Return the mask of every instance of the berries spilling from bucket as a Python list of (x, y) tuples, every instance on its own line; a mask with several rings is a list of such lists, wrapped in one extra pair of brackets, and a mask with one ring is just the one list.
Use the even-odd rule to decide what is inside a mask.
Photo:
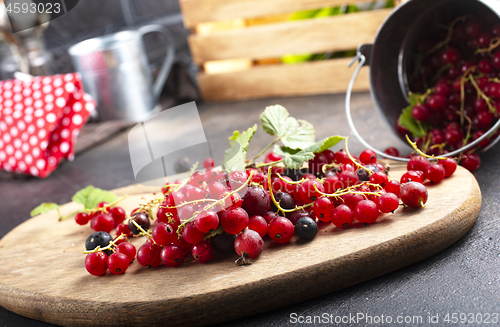
[(476, 146), (462, 155), (461, 164), (472, 172), (480, 166), (480, 157), (474, 152), (487, 146), (500, 135), (498, 130), (492, 130), (493, 125), (499, 120), (500, 112), (500, 19), (490, 12), (458, 17), (451, 21), (435, 23), (434, 31), (423, 32), (417, 40), (409, 59), (411, 63), (408, 75), (410, 92), (408, 97), (410, 105), (403, 110), (397, 122), (397, 130), (403, 135), (409, 135), (422, 152), (439, 156), (461, 148), (474, 141), (481, 139)]

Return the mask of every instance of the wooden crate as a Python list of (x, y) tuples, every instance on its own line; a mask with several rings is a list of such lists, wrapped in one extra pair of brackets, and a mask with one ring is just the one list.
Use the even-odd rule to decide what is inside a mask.
[[(333, 59), (292, 64), (283, 64), (271, 58), (279, 58), (287, 54), (317, 53), (349, 50), (356, 49), (359, 44), (373, 42), (376, 31), (392, 9), (381, 9), (321, 18), (291, 21), (286, 19), (288, 13), (299, 11), (338, 6), (358, 2), (350, 0), (180, 0), (185, 27), (192, 31), (188, 39), (193, 61), (200, 66), (198, 81), (203, 98), (208, 101), (239, 100), (277, 96), (287, 96), (345, 92), (354, 70), (346, 67), (351, 58)], [(363, 68), (354, 87), (354, 91), (369, 90), (368, 68)], [(208, 68), (210, 64), (218, 65), (225, 64), (219, 73), (212, 73)], [(273, 64), (256, 64), (267, 61)], [(233, 72), (230, 67), (235, 67)]]

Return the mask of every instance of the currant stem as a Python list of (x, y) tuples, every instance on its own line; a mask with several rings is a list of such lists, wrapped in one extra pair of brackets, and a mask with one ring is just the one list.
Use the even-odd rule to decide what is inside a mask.
[(268, 163), (264, 163), (256, 164), (252, 167), (256, 168), (259, 168), (268, 166), (272, 166), (282, 162), (285, 160), (283, 159), (280, 160)]
[(370, 177), (373, 173), (371, 170), (358, 163), (351, 155), (348, 149), (348, 137), (346, 137), (345, 140), (345, 150), (347, 154), (350, 159), (357, 167), (362, 169), (366, 171)]
[(368, 192), (352, 191), (353, 188), (356, 188), (362, 186), (362, 185), (373, 186), (378, 188), (381, 189), (381, 186), (377, 184), (367, 183), (363, 183), (355, 185), (354, 185), (345, 189), (337, 191), (334, 193), (330, 194), (322, 192), (317, 189), (316, 185), (313, 185), (314, 189), (320, 194), (327, 197), (333, 197), (337, 198), (347, 194), (359, 194), (364, 196), (369, 195), (373, 195), (380, 196), (380, 192)]
[(471, 82), (475, 88), (479, 96), (481, 96), (485, 101), (491, 113), (492, 113), (496, 116), (495, 117), (497, 116), (497, 112), (491, 103), (491, 99), (484, 94), (477, 84), (475, 80), (472, 75), (469, 77)]
[(84, 251), (81, 253), (85, 254), (94, 253), (94, 252), (110, 250), (114, 251), (113, 247), (116, 247), (116, 242), (120, 239), (127, 236), (124, 235), (126, 234), (121, 234), (114, 240), (110, 241), (108, 245), (106, 247), (102, 248), (101, 249), (99, 244), (95, 249), (91, 250)]
[(419, 154), (427, 158), (438, 160), (442, 159), (444, 160), (448, 158), (442, 157), (435, 157), (434, 155), (430, 156), (426, 154), (419, 149), (418, 148), (415, 142), (412, 142), (408, 136), (409, 135), (405, 135), (406, 139), (415, 151)]
[[(229, 193), (224, 197), (209, 205), (203, 208), (204, 211), (208, 210), (213, 207), (220, 203), (222, 203), (229, 197), (243, 189), (243, 188), (249, 184), (254, 172), (252, 171), (251, 170), (248, 178), (240, 187), (233, 191)], [(180, 239), (181, 236), (181, 232), (185, 225), (190, 222), (194, 220), (196, 217), (201, 211), (197, 211), (193, 213), (192, 217), (186, 220), (181, 224), (179, 226), (177, 230), (177, 233)]]
[(280, 138), (282, 137), (278, 137), (267, 146), (261, 151), (253, 158), (249, 161), (252, 162), (253, 162), (264, 153), (273, 145), (282, 139)]
[(293, 212), (299, 210), (309, 207), (313, 205), (313, 203), (308, 204), (301, 206), (297, 206), (293, 209), (283, 209), (280, 205), (276, 200), (272, 191), (271, 178), (271, 167), (269, 167), (268, 170), (268, 187), (270, 191), (269, 192), (271, 196), (271, 198), (273, 202), (278, 209), (278, 211), (280, 211), (284, 214), (289, 212)]
[(283, 178), (278, 172), (277, 175), (280, 179), (286, 183), (290, 184), (291, 185), (298, 185), (302, 183), (307, 179), (304, 178), (300, 179), (302, 180), (296, 181), (288, 181)]

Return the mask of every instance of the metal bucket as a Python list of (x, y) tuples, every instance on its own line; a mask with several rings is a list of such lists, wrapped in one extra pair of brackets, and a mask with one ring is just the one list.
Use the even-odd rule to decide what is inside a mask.
[[(369, 66), (370, 92), (377, 108), (394, 134), (406, 144), (406, 140), (396, 132), (397, 120), (403, 108), (409, 105), (408, 96), (409, 91), (407, 71), (409, 67), (410, 54), (419, 33), (433, 22), (436, 13), (444, 13), (448, 16), (453, 17), (484, 11), (490, 11), (500, 17), (500, 0), (410, 0), (400, 5), (387, 17), (378, 30), (373, 44), (363, 44), (358, 47), (357, 53), (350, 65), (357, 61), (359, 62), (350, 81), (346, 95), (346, 115), (351, 130), (358, 140), (366, 147), (374, 151), (380, 156), (399, 161), (406, 161), (410, 159), (391, 156), (378, 150), (366, 142), (356, 130), (351, 116), (350, 101), (354, 83), (362, 66)], [(500, 118), (486, 133), (474, 141), (461, 148), (443, 155), (452, 157), (475, 147), (500, 127)], [(494, 145), (500, 139), (499, 135), (481, 150), (486, 151)]]

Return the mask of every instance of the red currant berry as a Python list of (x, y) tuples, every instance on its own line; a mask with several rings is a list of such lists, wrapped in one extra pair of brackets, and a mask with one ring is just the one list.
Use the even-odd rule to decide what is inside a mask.
[(335, 162), (335, 153), (332, 151), (328, 149), (322, 152), (327, 158), (327, 163), (330, 164)]
[(354, 218), (354, 214), (351, 208), (344, 204), (341, 204), (334, 209), (332, 219), (332, 223), (337, 227), (347, 227), (352, 224), (352, 222)]
[(424, 172), (420, 171), (409, 170), (403, 174), (400, 180), (400, 183), (403, 184), (407, 183), (407, 182), (411, 181), (419, 183), (423, 183), (424, 179)]
[(237, 254), (241, 256), (245, 255), (249, 258), (256, 258), (262, 253), (264, 246), (264, 242), (261, 236), (255, 231), (250, 229), (247, 229), (237, 236), (234, 242), (234, 248)]
[(340, 182), (342, 186), (343, 189), (356, 184), (359, 183), (359, 177), (355, 172), (351, 171), (342, 171), (338, 176)]
[(129, 259), (126, 254), (118, 253), (113, 253), (108, 259), (108, 268), (111, 273), (116, 274), (123, 274), (128, 269), (129, 265)]
[(184, 227), (182, 230), (182, 238), (187, 242), (193, 244), (197, 243), (203, 240), (205, 233), (201, 232), (200, 230), (196, 228), (194, 222), (188, 222)]
[(400, 154), (399, 150), (393, 147), (390, 147), (388, 148), (383, 152), (391, 156), (398, 157), (400, 156)]
[(394, 212), (399, 206), (399, 200), (398, 196), (393, 193), (384, 193), (378, 198), (377, 202), (377, 206), (381, 213), (387, 213)]
[(104, 213), (100, 214), (97, 214), (99, 215), (93, 217), (91, 221), (91, 227), (96, 231), (104, 231), (108, 233), (113, 229), (115, 225), (113, 217), (110, 214)]
[(494, 69), (492, 64), (488, 59), (484, 59), (480, 61), (479, 60), (478, 67), (479, 71), (484, 74), (489, 74), (494, 71), (492, 70)]
[(211, 261), (213, 256), (213, 249), (209, 242), (210, 241), (202, 241), (200, 242), (195, 244), (191, 250), (193, 258), (198, 262), (201, 263), (207, 263)]
[(447, 100), (445, 96), (440, 94), (432, 94), (434, 95), (430, 95), (427, 99), (427, 103), (430, 108), (435, 111), (442, 111), (448, 105)]
[(161, 256), (161, 261), (165, 266), (170, 267), (176, 267), (180, 265), (183, 261), (184, 257), (184, 252), (182, 248), (178, 245), (176, 244), (171, 244), (173, 245), (168, 245), (164, 247), (161, 251), (160, 258)]
[(249, 220), (249, 216), (247, 212), (242, 208), (238, 207), (236, 208), (232, 208), (224, 212), (221, 216), (220, 221), (223, 228), (228, 234), (237, 234), (241, 232), (244, 228), (248, 226)]
[[(300, 184), (300, 186), (299, 191), (301, 199), (306, 203), (311, 203), (321, 196), (320, 192), (324, 193), (326, 191), (325, 190), (322, 184), (317, 180), (316, 180), (309, 179)], [(353, 174), (357, 177), (357, 176), (354, 172)]]
[(309, 160), (308, 163), (309, 171), (313, 174), (318, 174), (322, 172), (322, 167), (326, 164), (328, 164), (328, 159), (325, 154), (321, 153), (316, 153), (313, 159)]
[(207, 169), (210, 168), (214, 167), (214, 162), (213, 158), (210, 157), (206, 158), (203, 162), (203, 167)]
[(366, 165), (376, 163), (377, 159), (377, 156), (375, 152), (369, 149), (364, 149), (366, 150), (362, 151), (359, 157), (361, 164)]
[(256, 231), (261, 237), (263, 237), (267, 234), (268, 224), (265, 218), (257, 215), (255, 216), (250, 217), (249, 221), (248, 228), (249, 229)]
[(203, 211), (196, 216), (195, 221), (195, 225), (197, 229), (204, 233), (207, 233), (217, 228), (219, 224), (219, 219), (218, 215), (214, 212), (209, 210), (210, 211)]
[(249, 216), (259, 215), (263, 216), (267, 212), (270, 205), (270, 199), (268, 193), (260, 187), (248, 187), (246, 194), (243, 197), (243, 201), (240, 207), (247, 211)]
[(88, 253), (85, 259), (85, 266), (88, 272), (92, 275), (96, 276), (100, 276), (105, 274), (108, 268), (108, 256), (103, 252), (101, 251), (97, 251), (99, 252)]
[(89, 222), (92, 217), (92, 215), (86, 214), (88, 213), (80, 212), (75, 216), (75, 220), (77, 224), (81, 225), (85, 225)]
[(413, 117), (414, 118), (419, 121), (427, 121), (430, 117), (430, 110), (428, 106), (423, 104), (417, 104), (412, 108), (411, 113)]
[(390, 180), (386, 185), (384, 188), (385, 191), (389, 193), (392, 193), (399, 197), (400, 193), (400, 182), (399, 182), (396, 180)]
[(323, 197), (325, 196), (319, 198), (314, 202), (313, 209), (315, 215), (318, 219), (319, 220), (323, 222), (327, 222), (331, 221), (332, 217), (332, 212), (334, 208), (333, 202), (327, 197)]
[(116, 230), (117, 236), (124, 234), (126, 237), (130, 237), (132, 234), (129, 227), (123, 223), (116, 225)]
[(450, 64), (454, 65), (458, 63), (461, 59), (461, 55), (460, 51), (454, 48), (450, 48), (446, 50), (441, 54), (441, 59), (444, 65)]
[(438, 183), (442, 181), (445, 177), (445, 170), (441, 164), (437, 163), (438, 164), (432, 164), (428, 166), (425, 172), (425, 178), (429, 180), (434, 183)]
[(342, 199), (347, 206), (353, 210), (359, 202), (363, 200), (364, 198), (362, 195), (358, 194), (346, 194), (342, 196)]
[(281, 156), (273, 152), (270, 152), (265, 158), (265, 163), (269, 163), (281, 160), (282, 158)]
[(465, 154), (462, 158), (460, 164), (465, 168), (472, 172), (478, 169), (480, 166), (481, 161), (479, 156), (474, 153), (470, 153), (472, 154)]
[(150, 240), (148, 240), (141, 246), (137, 252), (137, 260), (139, 264), (147, 268), (160, 266), (161, 262), (161, 258), (160, 256), (162, 249), (161, 247)]
[(290, 220), (284, 217), (279, 216), (274, 219), (269, 223), (268, 230), (268, 234), (272, 240), (278, 243), (286, 243), (290, 241), (294, 234), (294, 227)]
[(414, 156), (412, 157), (411, 157), (407, 165), (407, 170), (420, 171), (424, 172), (429, 165), (430, 165), (430, 161), (427, 158), (423, 156)]
[(222, 183), (218, 182), (212, 182), (206, 187), (205, 197), (211, 199), (219, 199), (222, 194), (228, 191), (227, 190), (227, 189)]
[(342, 188), (342, 185), (340, 181), (339, 180), (337, 175), (331, 175), (326, 178), (323, 184), (324, 188), (326, 193), (330, 194), (335, 192), (337, 190)]
[(371, 182), (369, 183), (377, 184), (383, 187), (387, 184), (388, 180), (388, 176), (383, 172), (379, 171), (381, 172), (376, 172), (371, 175), (369, 181)]
[(129, 262), (132, 262), (135, 258), (137, 252), (136, 248), (132, 243), (128, 242), (125, 242), (118, 245), (115, 250), (116, 253), (120, 253), (125, 254), (128, 258)]
[(340, 164), (348, 163), (352, 163), (352, 162), (347, 153), (347, 152), (342, 149), (337, 152), (335, 152), (335, 163)]
[(451, 176), (455, 171), (457, 167), (457, 164), (455, 160), (451, 158), (445, 158), (447, 159), (442, 159), (437, 162), (442, 165), (445, 171), (445, 178)]
[(116, 226), (124, 221), (126, 217), (126, 213), (124, 209), (120, 207), (113, 207), (110, 212), (112, 217), (113, 217), (115, 226)]
[(373, 223), (379, 216), (379, 211), (377, 206), (373, 201), (369, 200), (364, 200), (359, 202), (356, 206), (354, 210), (354, 215), (356, 219), (360, 222), (367, 223)]
[(428, 193), (426, 188), (423, 184), (411, 181), (402, 185), (401, 190), (400, 197), (402, 202), (406, 205), (410, 207), (423, 207), (427, 201), (428, 197)]
[(165, 246), (169, 244), (172, 244), (178, 237), (176, 231), (172, 225), (164, 222), (161, 222), (156, 224), (153, 228), (152, 232), (152, 236), (154, 240), (157, 244), (161, 246)]

